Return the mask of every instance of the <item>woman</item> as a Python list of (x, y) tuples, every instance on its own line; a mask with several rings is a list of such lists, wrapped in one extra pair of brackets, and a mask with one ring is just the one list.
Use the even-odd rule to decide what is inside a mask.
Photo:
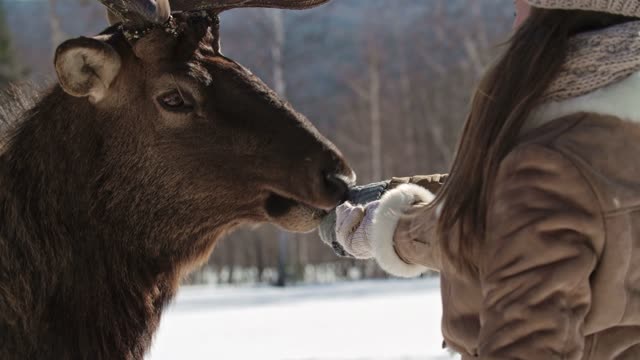
[(447, 346), (462, 354), (463, 359), (640, 359), (640, 159), (640, 4), (640, 0), (517, 0), (516, 31), (505, 53), (485, 75), (474, 97), (450, 175), (435, 197), (425, 187), (442, 183), (440, 176), (393, 180), (381, 200), (358, 206), (347, 203), (337, 209), (336, 239), (347, 252), (360, 258), (375, 258), (386, 271), (399, 276), (416, 276), (431, 268), (441, 273), (443, 312), (442, 329)]

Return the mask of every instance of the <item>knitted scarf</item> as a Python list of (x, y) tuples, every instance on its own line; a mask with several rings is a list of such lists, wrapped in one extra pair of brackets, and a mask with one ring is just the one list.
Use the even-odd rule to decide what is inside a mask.
[(559, 101), (584, 95), (620, 81), (640, 70), (640, 21), (633, 21), (599, 30), (580, 34), (574, 37), (570, 41), (567, 57), (560, 73), (550, 85), (543, 97), (543, 102), (554, 101)]

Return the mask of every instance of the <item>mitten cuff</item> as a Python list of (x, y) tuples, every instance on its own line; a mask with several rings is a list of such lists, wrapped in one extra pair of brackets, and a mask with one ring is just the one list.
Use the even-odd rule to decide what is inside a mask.
[(378, 263), (382, 269), (391, 274), (400, 277), (416, 277), (429, 270), (428, 268), (421, 265), (406, 263), (398, 256), (394, 248), (394, 234), (399, 221), (403, 214), (417, 202), (423, 202), (428, 203), (434, 200), (434, 195), (430, 192), (422, 187), (412, 184), (403, 184), (385, 194), (381, 199), (377, 210), (373, 218), (373, 224), (371, 233), (372, 251)]

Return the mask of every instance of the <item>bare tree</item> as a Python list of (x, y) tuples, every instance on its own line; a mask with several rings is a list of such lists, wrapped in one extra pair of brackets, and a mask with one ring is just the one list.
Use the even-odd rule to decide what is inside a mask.
[(379, 53), (375, 45), (371, 45), (369, 51), (367, 60), (368, 64), (368, 96), (370, 123), (370, 137), (371, 167), (372, 171), (371, 175), (373, 179), (382, 179), (382, 144), (381, 103), (380, 64)]
[(18, 67), (16, 63), (10, 33), (6, 25), (6, 15), (3, 1), (0, 1), (0, 87), (3, 87), (11, 81), (15, 80), (19, 75)]
[[(281, 97), (286, 99), (286, 82), (284, 76), (284, 63), (285, 27), (283, 15), (283, 11), (278, 9), (272, 9), (270, 10), (264, 10), (270, 19), (272, 30), (272, 40), (270, 43), (270, 51), (272, 58), (272, 74), (274, 89)], [(284, 287), (287, 281), (287, 260), (289, 256), (289, 250), (290, 235), (282, 230), (279, 235), (278, 270), (278, 278), (276, 284), (277, 286)]]
[(50, 28), (51, 44), (53, 48), (64, 41), (67, 37), (62, 29), (61, 22), (60, 18), (57, 12), (57, 0), (49, 0), (49, 22)]

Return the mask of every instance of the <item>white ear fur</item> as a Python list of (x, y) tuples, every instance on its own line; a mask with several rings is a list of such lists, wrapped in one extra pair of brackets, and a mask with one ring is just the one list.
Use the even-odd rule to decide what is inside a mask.
[(120, 70), (121, 64), (121, 58), (114, 48), (105, 42), (95, 38), (81, 37), (63, 42), (57, 49), (54, 63), (60, 85), (68, 94), (78, 97), (87, 97), (93, 104), (101, 101)]

